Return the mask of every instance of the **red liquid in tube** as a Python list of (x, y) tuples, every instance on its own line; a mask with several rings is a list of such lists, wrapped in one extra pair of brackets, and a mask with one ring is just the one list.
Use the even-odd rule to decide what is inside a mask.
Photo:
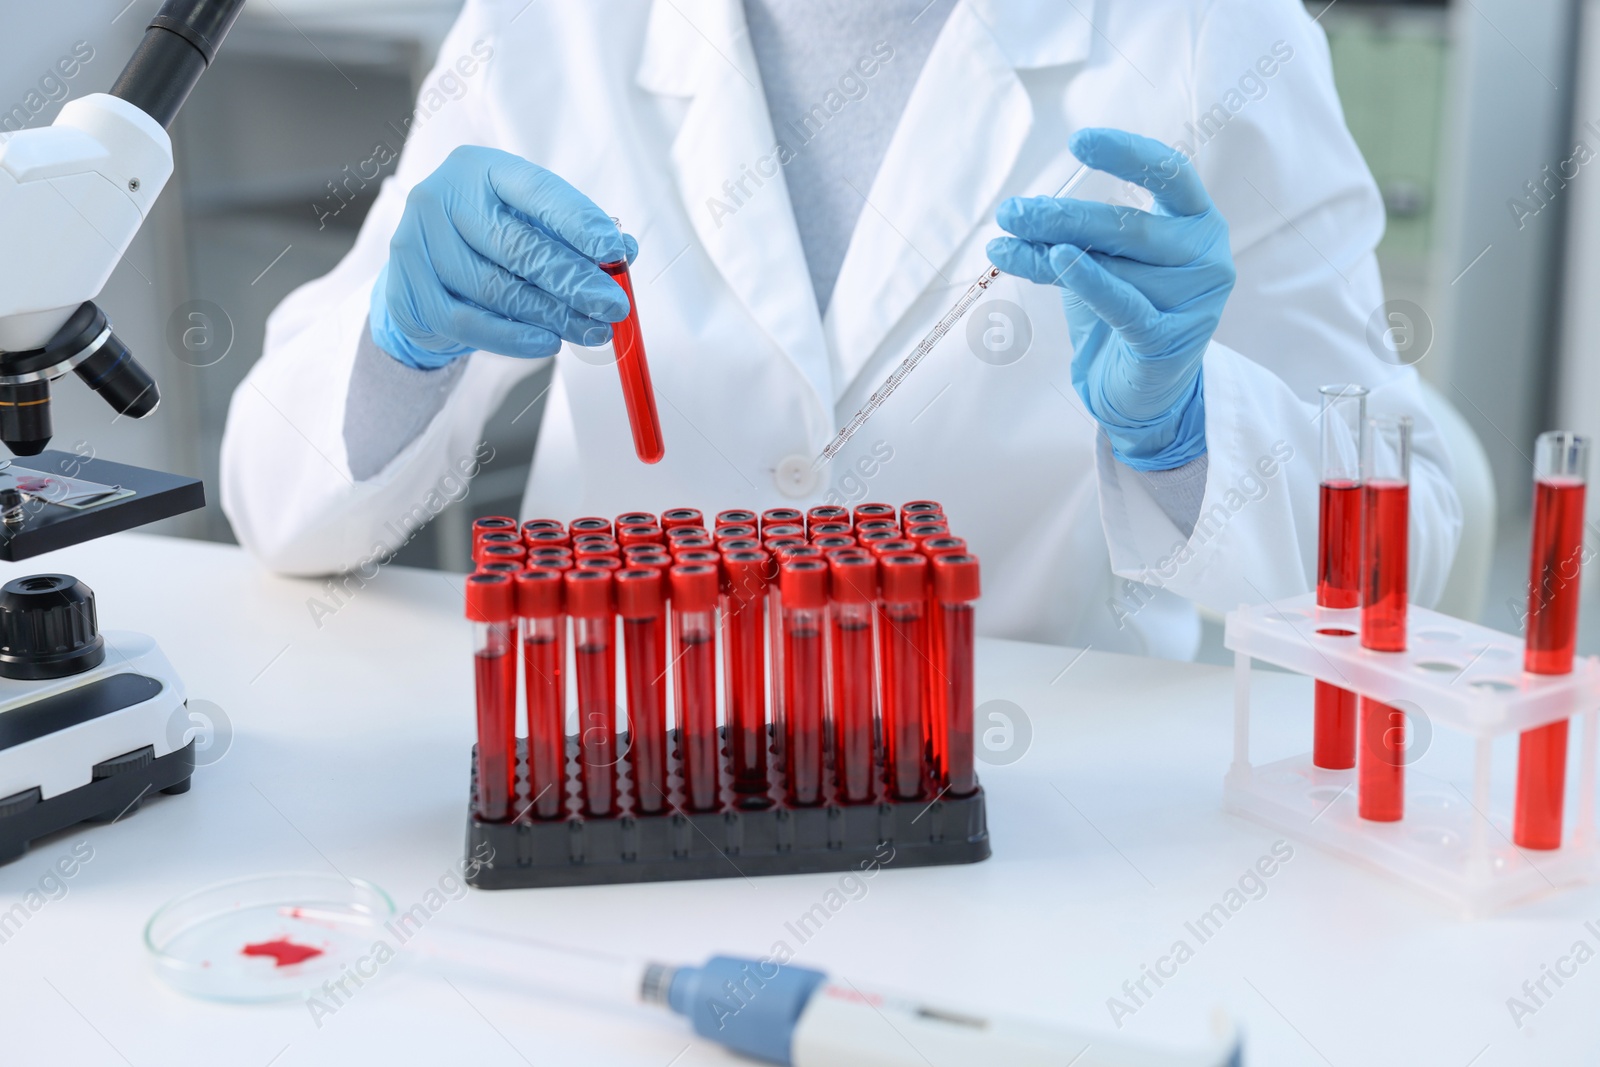
[(520, 624), (525, 702), (528, 730), (529, 807), (535, 818), (550, 819), (565, 815), (566, 621), (563, 606), (563, 582), (561, 570), (527, 570), (515, 578), (517, 608)]
[[(1321, 484), (1318, 557), (1318, 605), (1331, 608), (1354, 608), (1359, 606), (1362, 539), (1361, 517), (1362, 499), (1360, 484), (1353, 479)], [(1357, 699), (1353, 692), (1319, 680), (1315, 684), (1313, 763), (1322, 768), (1347, 769), (1356, 765)]]
[[(1362, 464), (1363, 525), (1361, 646), (1381, 652), (1405, 651), (1407, 639), (1410, 421), (1404, 420), (1370, 420)], [(1372, 821), (1398, 821), (1404, 814), (1404, 774), (1408, 731), (1403, 711), (1365, 695), (1360, 699), (1357, 774), (1359, 816)]]
[(654, 464), (664, 458), (664, 445), (653, 387), (638, 319), (636, 301), (627, 262), (623, 261), (598, 265), (624, 289), (630, 305), (627, 318), (613, 325), (613, 344), (636, 454), (643, 463)]
[[(1583, 541), (1586, 486), (1581, 476), (1541, 477), (1536, 483), (1524, 670), (1538, 674), (1565, 674), (1571, 672), (1575, 653)], [(1524, 732), (1520, 738), (1513, 839), (1518, 846), (1533, 849), (1555, 849), (1561, 846), (1569, 722), (1565, 720)]]
[(661, 568), (631, 568), (614, 575), (618, 612), (623, 621), (626, 689), (630, 740), (629, 760), (632, 773), (635, 809), (650, 815), (663, 810), (669, 803), (667, 768), (666, 705), (666, 624), (665, 581)]
[(828, 566), (818, 559), (794, 559), (783, 563), (780, 580), (783, 609), (783, 629), (787, 792), (790, 803), (800, 806), (819, 804), (823, 799), (825, 688), (824, 632), (828, 591)]
[(474, 624), (474, 668), (478, 746), (478, 771), (475, 807), (478, 819), (500, 823), (512, 819), (515, 794), (515, 754), (517, 659), (515, 653), (513, 620), (515, 607), (512, 580), (501, 574), (475, 574), (466, 579), (466, 615)]
[(874, 635), (873, 631), (877, 588), (877, 566), (869, 556), (840, 554), (829, 558), (832, 626), (832, 707), (834, 738), (834, 758), (838, 800), (844, 803), (865, 803), (874, 799)]
[(718, 569), (714, 564), (691, 563), (675, 565), (670, 573), (673, 604), (672, 620), (677, 707), (686, 807), (696, 811), (714, 811), (719, 805), (719, 770), (716, 704), (715, 609), (719, 591)]
[(765, 796), (769, 789), (767, 758), (766, 694), (765, 690), (767, 570), (771, 565), (769, 556), (760, 550), (730, 550), (724, 554), (723, 568), (726, 577), (722, 619), (724, 640), (725, 686), (728, 701), (727, 726), (734, 790), (746, 798)]
[(566, 603), (572, 620), (578, 707), (579, 753), (579, 783), (584, 814), (602, 818), (616, 813), (616, 688), (615, 625), (612, 571), (576, 569), (564, 573)]
[(933, 560), (935, 598), (941, 633), (938, 655), (944, 683), (943, 722), (941, 732), (941, 784), (952, 796), (968, 796), (977, 789), (974, 761), (975, 654), (974, 603), (980, 595), (980, 573), (977, 558), (962, 554), (950, 554)]
[(881, 673), (883, 680), (882, 716), (887, 780), (894, 799), (916, 799), (922, 795), (924, 780), (924, 721), (927, 710), (926, 684), (928, 651), (927, 620), (927, 560), (922, 556), (909, 554), (891, 554), (879, 558), (883, 621), (881, 637)]

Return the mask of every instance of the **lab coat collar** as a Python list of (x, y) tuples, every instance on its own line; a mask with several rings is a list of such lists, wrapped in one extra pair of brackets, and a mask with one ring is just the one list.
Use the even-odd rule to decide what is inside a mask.
[[(975, 279), (955, 268), (955, 254), (980, 226), (993, 228), (993, 211), (1033, 125), (1033, 105), (1016, 69), (1081, 61), (1088, 53), (1093, 29), (1075, 5), (1043, 0), (963, 0), (952, 11), (925, 65), (869, 193), (842, 266), (823, 328), (831, 355), (836, 402), (873, 359), (888, 335), (930, 286), (949, 287), (954, 295)], [(1092, 0), (1077, 0), (1087, 10)]]
[(833, 385), (820, 316), (777, 152), (777, 143), (745, 21), (742, 0), (657, 0), (651, 11), (637, 83), (653, 93), (692, 96), (671, 148), (670, 162), (685, 211), (705, 251), (725, 281), (773, 342), (795, 365), (818, 399), (817, 422), (807, 428), (807, 447), (819, 447), (831, 433)]

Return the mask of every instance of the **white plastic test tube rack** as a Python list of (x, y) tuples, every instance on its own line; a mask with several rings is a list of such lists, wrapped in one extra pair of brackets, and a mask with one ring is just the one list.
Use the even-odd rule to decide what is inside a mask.
[[(1360, 609), (1322, 609), (1311, 594), (1271, 604), (1242, 607), (1226, 617), (1225, 646), (1235, 653), (1235, 707), (1233, 761), (1224, 783), (1224, 807), (1375, 871), (1443, 898), (1469, 917), (1483, 916), (1563, 887), (1593, 880), (1600, 872), (1596, 849), (1596, 732), (1600, 709), (1600, 659), (1580, 658), (1569, 676), (1542, 676), (1522, 672), (1522, 639), (1421, 608), (1408, 610), (1408, 652), (1376, 652), (1359, 646)], [(1358, 816), (1357, 769), (1329, 770), (1313, 766), (1310, 753), (1260, 766), (1250, 764), (1251, 661), (1260, 660), (1426, 716), (1432, 728), (1457, 729), (1473, 738), (1475, 755), (1470, 793), (1406, 766), (1404, 818), (1387, 824)], [(1490, 770), (1493, 739), (1565, 718), (1573, 720), (1570, 746), (1579, 752), (1577, 803), (1566, 806), (1563, 847), (1545, 852), (1514, 847), (1509, 814), (1490, 811)], [(1308, 740), (1312, 730), (1312, 699), (1307, 691), (1304, 712)]]

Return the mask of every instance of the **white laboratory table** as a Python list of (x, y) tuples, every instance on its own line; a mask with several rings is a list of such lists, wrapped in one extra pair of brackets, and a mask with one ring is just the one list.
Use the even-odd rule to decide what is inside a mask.
[[(976, 866), (884, 871), (802, 944), (787, 925), (816, 904), (838, 875), (468, 894), (443, 908), (454, 923), (692, 963), (718, 951), (759, 956), (786, 940), (800, 963), (951, 1004), (1111, 1028), (1109, 1001), (1182, 940), (1193, 953), (1122, 1021), (1122, 1033), (1178, 1042), (1201, 1036), (1218, 1006), (1241, 1022), (1249, 1064), (1480, 1066), (1593, 1063), (1600, 1054), (1600, 962), (1586, 962), (1517, 1026), (1506, 1002), (1581, 941), (1600, 949), (1600, 893), (1577, 889), (1483, 922), (1466, 923), (1424, 898), (1302, 846), (1204, 943), (1186, 926), (1235, 887), (1280, 836), (1221, 812), (1218, 798), (1230, 750), (1231, 673), (1223, 669), (992, 640), (979, 646), (979, 700), (1009, 699), (1031, 720), (1032, 744), (1017, 762), (981, 767), (995, 855)], [(400, 962), (318, 1026), (304, 1005), (225, 1006), (188, 999), (158, 981), (142, 952), (141, 926), (165, 900), (199, 885), (255, 873), (288, 870), (335, 871), (376, 881), (407, 909), (461, 858), (471, 728), (469, 642), (456, 577), (391, 567), (319, 623), (308, 605), (322, 583), (272, 577), (234, 548), (126, 534), (5, 569), (7, 575), (66, 569), (96, 589), (102, 626), (155, 634), (190, 690), (226, 711), (233, 737), (224, 758), (198, 771), (190, 794), (157, 798), (115, 826), (82, 826), (44, 841), (0, 872), (0, 910), (25, 897), (58, 857), (87, 841), (94, 858), (0, 947), (0, 1064), (292, 1067), (315, 1064), (627, 1064), (659, 1067), (736, 1062), (693, 1037), (684, 1020), (644, 1007), (603, 1010)], [(1295, 676), (1261, 673), (1254, 682), (1269, 711), (1255, 741), (1257, 761), (1305, 748), (1310, 685)]]

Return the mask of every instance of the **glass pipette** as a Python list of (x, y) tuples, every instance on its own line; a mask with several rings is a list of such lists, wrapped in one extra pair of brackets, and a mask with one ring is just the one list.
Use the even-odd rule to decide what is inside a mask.
[[(836, 456), (853, 436), (887, 400), (920, 363), (956, 325), (1002, 273), (998, 268), (991, 265), (936, 324), (913, 350), (896, 368), (830, 442), (813, 464), (813, 470), (819, 470)], [(1081, 164), (1052, 196), (1059, 198), (1069, 195), (1090, 172), (1090, 168)]]

